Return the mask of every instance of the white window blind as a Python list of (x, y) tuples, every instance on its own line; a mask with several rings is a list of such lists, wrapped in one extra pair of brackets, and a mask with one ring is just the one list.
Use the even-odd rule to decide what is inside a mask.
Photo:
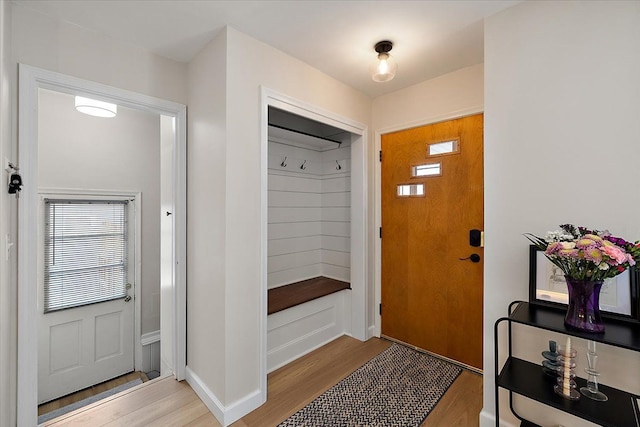
[(44, 313), (125, 297), (127, 278), (127, 201), (79, 200), (63, 200), (45, 199), (45, 260)]

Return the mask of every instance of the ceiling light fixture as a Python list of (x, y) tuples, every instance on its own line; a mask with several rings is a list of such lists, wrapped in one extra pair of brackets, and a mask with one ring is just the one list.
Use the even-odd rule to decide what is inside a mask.
[(377, 82), (386, 82), (393, 79), (397, 70), (397, 65), (395, 61), (389, 53), (393, 46), (393, 42), (384, 40), (377, 43), (374, 47), (375, 51), (378, 53), (377, 60), (371, 67), (370, 70), (372, 79)]
[(117, 116), (117, 105), (115, 104), (79, 96), (75, 96), (75, 106), (76, 110), (82, 113), (98, 117), (102, 117), (109, 118)]

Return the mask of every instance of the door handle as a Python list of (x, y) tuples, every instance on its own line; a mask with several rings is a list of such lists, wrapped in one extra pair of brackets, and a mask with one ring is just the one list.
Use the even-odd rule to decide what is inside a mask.
[(459, 260), (470, 260), (474, 263), (476, 263), (480, 262), (480, 255), (476, 254), (472, 254), (468, 257), (464, 258), (459, 258)]
[(129, 302), (132, 298), (132, 297), (128, 295), (124, 298), (124, 302)]

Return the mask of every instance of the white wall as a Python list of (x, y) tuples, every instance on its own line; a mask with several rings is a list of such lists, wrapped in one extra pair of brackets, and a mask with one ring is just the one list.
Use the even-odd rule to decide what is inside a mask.
[[(298, 135), (289, 132), (286, 138), (270, 136), (268, 154), (268, 289), (315, 277), (323, 276), (350, 282), (350, 156), (351, 144), (345, 143), (338, 147), (336, 143), (323, 142), (317, 147), (304, 146)], [(336, 170), (336, 160), (341, 165), (341, 170)], [(286, 166), (281, 166), (286, 156)], [(304, 163), (305, 169), (299, 167)]]
[[(566, 222), (609, 230), (630, 240), (640, 239), (638, 212), (640, 197), (638, 192), (640, 145), (640, 2), (524, 2), (487, 19), (485, 29), (485, 246), (484, 385), (484, 416), (481, 425), (489, 427), (494, 409), (493, 322), (507, 313), (508, 302), (518, 299), (526, 300), (528, 285), (528, 243), (522, 233), (542, 234)], [(599, 345), (601, 382), (640, 394), (640, 360), (638, 354)], [(523, 329), (515, 346), (524, 358), (538, 362), (549, 338), (565, 339), (556, 334), (538, 333)], [(517, 407), (543, 425), (585, 426), (590, 424), (537, 405), (529, 408), (518, 402)], [(578, 372), (583, 373), (586, 342), (575, 339), (578, 349)], [(508, 412), (507, 401), (502, 401), (502, 414)], [(506, 354), (506, 341), (501, 342), (501, 351)]]
[[(226, 289), (225, 268), (226, 218), (224, 206), (226, 181), (226, 125), (227, 37), (226, 32), (222, 32), (200, 52), (198, 56), (188, 64), (189, 92), (187, 170), (188, 193), (187, 198), (187, 251), (188, 255), (187, 272), (187, 337), (187, 368), (196, 374), (220, 402), (225, 402), (226, 391), (225, 322), (225, 293)], [(245, 307), (234, 308), (244, 311)]]
[[(227, 323), (227, 334), (235, 337), (242, 336), (246, 339), (227, 342), (229, 399), (239, 398), (258, 386), (260, 361), (258, 357), (257, 346), (260, 341), (260, 332), (257, 327), (259, 314), (260, 254), (259, 250), (260, 222), (260, 89), (261, 85), (300, 100), (365, 124), (369, 122), (370, 102), (367, 97), (298, 60), (288, 56), (269, 46), (234, 30), (228, 29), (228, 82), (227, 87), (229, 95), (227, 106), (227, 165), (245, 164), (245, 168), (228, 167), (227, 172), (227, 192), (226, 207), (229, 220), (227, 224), (227, 281), (233, 284), (226, 296), (228, 310)], [(248, 73), (247, 70), (260, 70), (259, 73)], [(245, 194), (246, 198), (235, 197), (236, 194)], [(242, 312), (233, 307), (246, 307)]]
[(375, 132), (391, 128), (397, 130), (398, 126), (408, 128), (439, 120), (460, 114), (468, 114), (468, 110), (481, 109), (483, 104), (483, 64), (478, 64), (452, 72), (447, 74), (374, 99), (373, 103), (372, 114)]
[[(186, 65), (157, 56), (141, 48), (108, 38), (33, 11), (20, 4), (3, 0), (1, 4), (2, 16), (2, 63), (0, 115), (2, 122), (0, 146), (3, 150), (2, 159), (8, 155), (19, 163), (18, 154), (13, 147), (17, 147), (17, 66), (18, 62), (102, 83), (156, 97), (186, 104)], [(14, 425), (16, 402), (16, 359), (17, 339), (16, 334), (17, 314), (14, 309), (17, 305), (16, 259), (14, 254), (8, 269), (2, 264), (0, 279), (0, 358), (0, 406), (0, 425)], [(6, 215), (15, 203), (2, 191), (0, 214), (0, 249), (4, 243), (4, 236), (10, 231), (17, 235), (16, 215), (15, 210), (11, 219)], [(8, 270), (14, 272), (8, 282), (6, 278)]]
[(97, 190), (141, 192), (141, 231), (141, 283), (136, 285), (141, 286), (141, 334), (160, 330), (160, 124), (160, 116), (119, 106), (117, 117), (107, 119), (94, 117), (75, 111), (74, 96), (48, 90), (39, 89), (38, 129), (39, 141), (38, 187), (43, 189), (80, 190)]
[[(189, 85), (190, 126), (189, 157), (189, 320), (189, 367), (215, 395), (226, 408), (242, 407), (242, 412), (255, 408), (261, 402), (255, 399), (261, 384), (261, 276), (260, 238), (261, 232), (261, 85), (297, 99), (363, 123), (369, 123), (370, 101), (366, 96), (325, 75), (302, 62), (228, 27), (190, 64)], [(198, 319), (199, 325), (194, 325), (193, 319)]]
[(0, 161), (2, 165), (2, 185), (3, 191), (0, 191), (0, 425), (5, 426), (15, 425), (16, 421), (16, 356), (16, 309), (17, 305), (16, 288), (13, 284), (11, 270), (15, 278), (16, 264), (15, 245), (8, 260), (6, 256), (7, 246), (6, 235), (15, 242), (17, 233), (12, 232), (11, 222), (12, 217), (15, 231), (16, 205), (15, 197), (8, 195), (4, 189), (9, 176), (5, 169), (5, 158), (15, 161), (11, 132), (12, 127), (10, 90), (12, 78), (11, 45), (11, 2), (2, 0), (0, 4)]
[(112, 39), (76, 25), (70, 24), (29, 9), (19, 3), (13, 3), (12, 41), (14, 61), (148, 95), (168, 100), (186, 104), (186, 65), (151, 53), (139, 47)]

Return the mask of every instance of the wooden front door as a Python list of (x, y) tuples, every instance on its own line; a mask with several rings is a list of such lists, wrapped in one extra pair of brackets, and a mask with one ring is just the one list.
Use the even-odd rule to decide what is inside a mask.
[[(483, 257), (483, 247), (470, 245), (470, 229), (483, 230), (483, 114), (382, 135), (382, 335), (401, 341), (476, 368), (482, 369)], [(468, 258), (472, 253), (480, 256), (477, 263)]]

